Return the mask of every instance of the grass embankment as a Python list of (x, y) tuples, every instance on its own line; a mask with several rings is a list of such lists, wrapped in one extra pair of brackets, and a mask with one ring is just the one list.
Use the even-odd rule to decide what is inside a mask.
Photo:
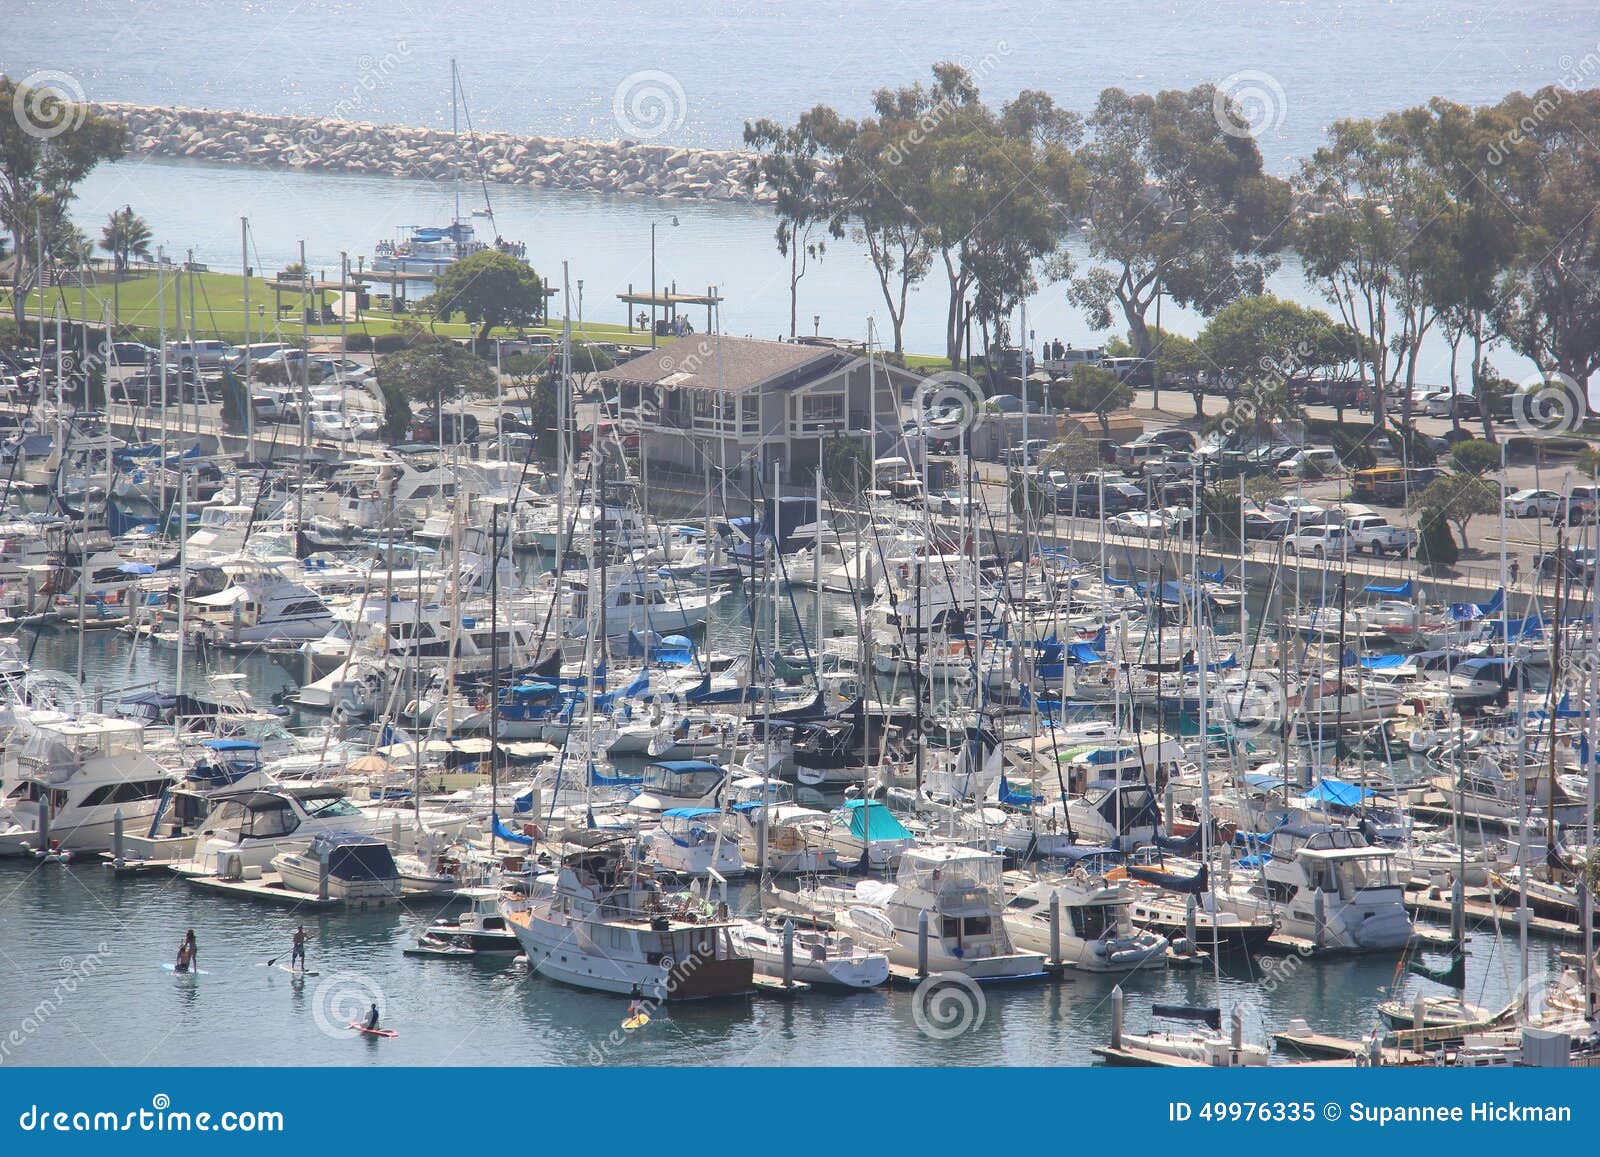
[[(239, 343), (246, 335), (244, 286), (242, 276), (211, 273), (167, 277), (164, 290), (153, 273), (131, 275), (114, 287), (103, 275), (99, 284), (65, 285), (45, 291), (28, 294), (26, 309), (29, 315), (50, 317), (58, 310), (66, 320), (86, 320), (94, 326), (115, 315), (123, 328), (152, 339), (159, 333), (164, 305), (169, 341), (186, 331), (191, 314), (189, 285), (194, 284), (193, 318), (196, 336)], [(313, 338), (340, 335), (339, 322), (301, 326), (302, 309), (309, 305), (319, 317), (323, 305), (333, 306), (338, 295), (331, 292), (302, 293), (296, 289), (273, 290), (264, 278), (250, 278), (248, 338), (252, 341), (298, 341), (304, 332)], [(391, 314), (385, 309), (368, 309), (348, 321), (347, 332), (376, 335), (397, 330), (406, 319), (428, 324), (428, 315)], [(601, 341), (629, 340), (629, 331), (621, 326), (588, 323), (573, 332), (578, 339)], [(454, 337), (472, 337), (474, 328), (459, 320), (433, 323), (434, 332)], [(551, 326), (529, 327), (530, 332), (560, 334), (559, 319)], [(635, 329), (630, 338), (636, 342), (648, 340), (647, 334)], [(12, 304), (6, 294), (2, 305), (8, 315)], [(178, 286), (181, 281), (182, 308), (179, 312)]]

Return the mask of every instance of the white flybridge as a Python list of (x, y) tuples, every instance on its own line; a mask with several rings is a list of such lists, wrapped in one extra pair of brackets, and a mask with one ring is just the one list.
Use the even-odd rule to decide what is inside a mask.
[(94, 716), (67, 717), (54, 713), (30, 712), (19, 720), (20, 748), (16, 754), (15, 771), (7, 776), (4, 801), (0, 811), (0, 856), (22, 855), (57, 848), (64, 852), (103, 851), (111, 846), (118, 812), (130, 831), (140, 829), (154, 817), (164, 791), (173, 784), (172, 776), (144, 750), (144, 723), (135, 720)]

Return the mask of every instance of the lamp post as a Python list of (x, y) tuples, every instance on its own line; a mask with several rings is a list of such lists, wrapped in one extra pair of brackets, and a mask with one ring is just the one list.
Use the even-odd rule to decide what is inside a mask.
[[(657, 289), (656, 284), (656, 236), (657, 228), (661, 221), (653, 220), (651, 224), (651, 340), (651, 348), (655, 349), (657, 345), (656, 300)], [(666, 220), (673, 228), (679, 225), (678, 217), (674, 215)]]
[(583, 331), (583, 301), (584, 279), (578, 279), (576, 283), (578, 288), (578, 329), (581, 334)]

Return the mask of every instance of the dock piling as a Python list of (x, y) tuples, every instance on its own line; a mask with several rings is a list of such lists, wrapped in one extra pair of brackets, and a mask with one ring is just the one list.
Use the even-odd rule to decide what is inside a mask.
[(1060, 898), (1058, 892), (1052, 890), (1049, 905), (1050, 937), (1050, 963), (1059, 965), (1061, 961), (1061, 949)]
[(115, 812), (113, 818), (112, 850), (114, 866), (121, 868), (124, 864), (124, 815), (120, 806)]
[(1122, 1049), (1123, 1039), (1124, 1009), (1125, 997), (1119, 984), (1113, 988), (1111, 996), (1111, 1048), (1118, 1050)]
[(917, 974), (919, 978), (925, 978), (929, 973), (928, 965), (929, 951), (928, 945), (929, 931), (929, 918), (927, 909), (919, 911), (918, 920)]
[(793, 988), (794, 960), (794, 925), (792, 920), (786, 919), (784, 923), (782, 935), (783, 970), (783, 982), (785, 989)]

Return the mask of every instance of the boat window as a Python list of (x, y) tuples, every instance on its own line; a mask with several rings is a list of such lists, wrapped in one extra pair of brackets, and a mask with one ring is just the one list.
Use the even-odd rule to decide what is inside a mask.
[(968, 916), (963, 919), (963, 934), (967, 936), (979, 936), (988, 935), (991, 930), (991, 921), (988, 915), (982, 916)]
[(359, 809), (342, 797), (331, 797), (326, 799), (305, 801), (307, 812), (313, 818), (321, 819), (325, 818), (359, 816)]
[(1036, 898), (1018, 896), (1009, 902), (1008, 908), (1019, 911), (1029, 911), (1039, 906), (1039, 902)]
[(299, 821), (288, 806), (283, 806), (252, 812), (241, 834), (256, 838), (272, 838), (292, 833), (299, 825)]

